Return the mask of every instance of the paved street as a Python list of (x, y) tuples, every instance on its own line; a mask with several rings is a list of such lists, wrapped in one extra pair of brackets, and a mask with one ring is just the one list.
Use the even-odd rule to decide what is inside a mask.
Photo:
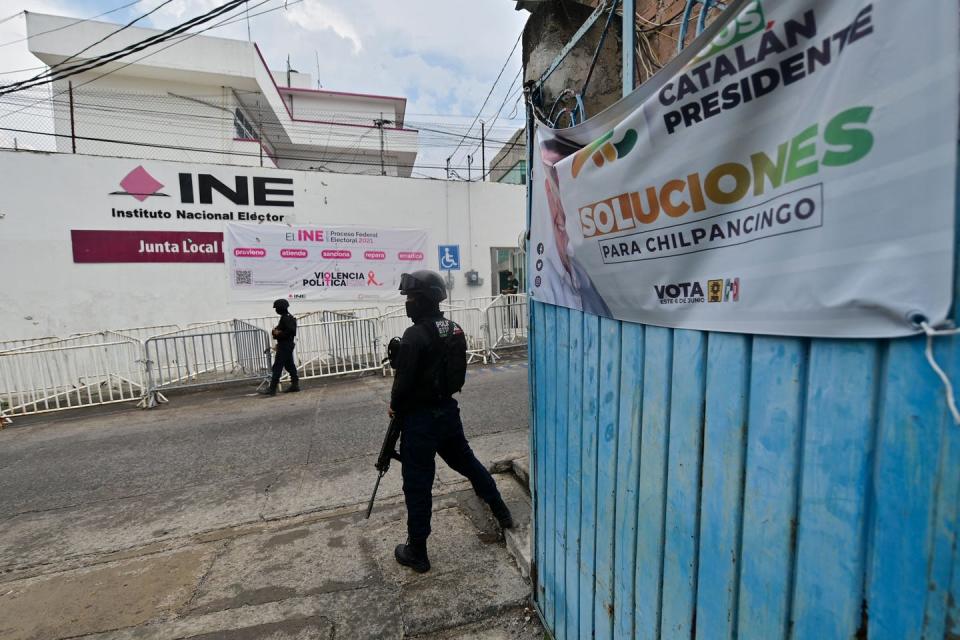
[[(305, 392), (262, 399), (245, 386), (172, 396), (168, 405), (146, 412), (126, 406), (23, 419), (0, 433), (0, 637), (9, 638), (280, 638), (536, 638), (543, 635), (535, 616), (526, 606), (529, 591), (488, 512), (461, 478), (438, 462), (430, 573), (420, 577), (394, 564), (391, 550), (405, 535), (399, 464), (384, 479), (373, 518), (362, 520), (362, 511), (376, 475), (371, 465), (382, 440), (390, 379), (368, 378), (305, 385)], [(527, 454), (527, 368), (523, 361), (502, 366), (471, 369), (461, 401), (466, 429), (480, 460), (502, 472)], [(513, 474), (497, 473), (497, 482), (521, 522), (529, 521), (529, 498)]]
[[(140, 411), (127, 404), (104, 410), (69, 412), (19, 420), (0, 434), (0, 517), (173, 490), (196, 485), (235, 482), (304, 465), (331, 463), (377, 454), (387, 425), (386, 412), (392, 378), (366, 377), (358, 380), (304, 383), (304, 394), (279, 394), (274, 398), (247, 397), (253, 390), (247, 387), (231, 387), (171, 397), (170, 403), (152, 411)], [(469, 437), (527, 428), (527, 368), (516, 363), (501, 367), (473, 368), (460, 400), (465, 429)]]

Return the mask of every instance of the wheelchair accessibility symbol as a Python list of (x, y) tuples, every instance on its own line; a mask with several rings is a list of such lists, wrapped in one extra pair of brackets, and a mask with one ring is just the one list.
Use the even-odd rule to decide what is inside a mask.
[(461, 270), (460, 262), (459, 245), (438, 245), (439, 261), (439, 266), (440, 270), (444, 271)]

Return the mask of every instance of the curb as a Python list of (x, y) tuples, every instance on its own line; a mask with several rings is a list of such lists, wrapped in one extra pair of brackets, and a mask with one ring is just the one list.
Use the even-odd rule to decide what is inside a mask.
[[(531, 521), (504, 531), (506, 547), (508, 552), (514, 560), (524, 579), (530, 580), (532, 549), (532, 538), (531, 534), (533, 526), (533, 514), (531, 511)], [(511, 461), (509, 471), (524, 489), (526, 496), (530, 498), (528, 458), (519, 458)]]

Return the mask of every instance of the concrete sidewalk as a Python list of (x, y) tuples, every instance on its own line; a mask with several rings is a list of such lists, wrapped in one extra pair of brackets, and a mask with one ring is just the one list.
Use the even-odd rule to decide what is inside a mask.
[[(200, 485), (174, 491), (126, 496), (94, 504), (24, 513), (0, 522), (0, 637), (11, 640), (76, 638), (105, 639), (390, 638), (542, 638), (544, 633), (529, 605), (530, 588), (509, 553), (493, 518), (464, 481), (438, 460), (430, 572), (422, 576), (394, 563), (392, 548), (406, 537), (398, 464), (384, 478), (373, 517), (362, 519), (375, 477), (372, 457), (365, 456), (341, 462), (299, 466), (230, 484)], [(526, 456), (527, 430), (523, 429), (473, 438), (472, 444), (479, 458), (498, 471), (513, 471), (512, 460)], [(529, 521), (529, 497), (513, 473), (497, 473), (496, 480), (521, 525)]]

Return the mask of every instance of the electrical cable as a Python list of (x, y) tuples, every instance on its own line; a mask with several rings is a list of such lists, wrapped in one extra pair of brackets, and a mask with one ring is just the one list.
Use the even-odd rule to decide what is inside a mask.
[(49, 67), (44, 73), (38, 74), (33, 77), (19, 82), (27, 83), (38, 80), (43, 77), (52, 76), (55, 70), (64, 68), (69, 62), (115, 35), (129, 28), (138, 22), (151, 15), (166, 5), (170, 4), (174, 0), (165, 0), (148, 12), (137, 17), (83, 48), (79, 51), (69, 56), (63, 60)]
[[(229, 122), (235, 121), (233, 116), (226, 116), (186, 113), (170, 110), (142, 108), (127, 104), (108, 105), (104, 104), (92, 104), (81, 100), (75, 102), (75, 109), (79, 112), (96, 112), (122, 114), (126, 113), (141, 114), (148, 116), (156, 116), (163, 123), (171, 118)], [(102, 93), (87, 98), (110, 100), (116, 103), (128, 97), (139, 99), (155, 104), (166, 97), (135, 94), (112, 94)], [(320, 117), (329, 121), (331, 125), (350, 124), (361, 121), (359, 117), (354, 118), (344, 115), (350, 112), (318, 112)], [(460, 131), (427, 126), (417, 123), (417, 132), (446, 137), (460, 138), (464, 136)], [(302, 124), (294, 123), (290, 125), (266, 125), (270, 127), (280, 127), (286, 131), (315, 132), (317, 127), (313, 124)], [(0, 105), (20, 106), (15, 95), (0, 100)], [(68, 107), (69, 101), (54, 98), (50, 103), (55, 106)], [(506, 145), (509, 140), (487, 137), (487, 143)], [(481, 141), (481, 137), (467, 135), (467, 139)], [(194, 100), (199, 100), (198, 96), (182, 96)], [(503, 130), (513, 132), (514, 126)], [(35, 115), (42, 115), (46, 112), (39, 112)], [(213, 99), (220, 96), (208, 96)], [(385, 131), (392, 130), (386, 126)], [(428, 139), (433, 136), (425, 135)], [(438, 146), (452, 146), (452, 144)]]
[[(74, 136), (49, 132), (29, 130), (9, 127), (0, 127), (0, 131), (60, 138), (73, 139), (80, 141), (98, 142), (144, 148), (164, 149), (200, 153), (245, 157), (258, 157), (259, 153), (253, 153), (177, 145), (167, 145), (158, 143), (136, 142), (91, 136)], [(353, 165), (380, 167), (379, 158), (369, 162), (350, 160), (334, 160), (330, 162)], [(446, 169), (445, 165), (425, 165), (402, 163), (397, 162), (394, 166), (399, 168)], [(316, 158), (294, 155), (276, 154), (274, 158), (284, 160), (292, 160), (314, 162)], [(457, 167), (451, 167), (452, 172), (454, 169), (467, 170), (466, 165)]]
[[(116, 12), (134, 5), (138, 4), (141, 0), (134, 0), (115, 8), (88, 18), (79, 19), (69, 24), (33, 34), (34, 37), (63, 30), (81, 23), (91, 21), (96, 19)], [(16, 40), (0, 43), (0, 48), (25, 41), (31, 36), (27, 36)], [(23, 10), (3, 20), (5, 22), (27, 12)]]
[[(499, 107), (490, 124), (491, 129), (494, 126), (507, 102), (514, 94), (513, 89), (523, 72), (522, 66), (511, 83)], [(484, 142), (482, 139), (481, 142), (474, 146), (470, 154), (472, 154), (476, 152)]]
[[(141, 122), (152, 119), (170, 131), (169, 123), (173, 118), (184, 128), (189, 127), (189, 121), (210, 122), (214, 127), (218, 123), (234, 123), (235, 117), (197, 113), (186, 113), (174, 110), (149, 109), (128, 105), (100, 105), (77, 101), (73, 107), (78, 114), (107, 114), (111, 121), (115, 121), (114, 115), (135, 114), (142, 115)], [(442, 142), (443, 138), (461, 138), (461, 134), (456, 131), (447, 131), (428, 127), (415, 130), (421, 134), (421, 145), (448, 148), (453, 147), (452, 143)], [(272, 133), (275, 128), (278, 133), (287, 132), (316, 133), (317, 127), (309, 124), (279, 125), (268, 124), (264, 130)], [(347, 133), (334, 134), (333, 129), (345, 119), (335, 113), (330, 113), (331, 135), (352, 139), (356, 137)], [(69, 100), (53, 100), (51, 104), (55, 107), (69, 108)], [(486, 138), (492, 144), (508, 144), (509, 140), (494, 138)], [(5, 105), (19, 106), (17, 102), (0, 100), (0, 107)], [(44, 109), (31, 114), (42, 118), (47, 115)], [(186, 96), (182, 96), (198, 102), (204, 101)], [(468, 136), (472, 139), (480, 141), (479, 137)], [(150, 100), (155, 102), (157, 97), (150, 96)], [(385, 127), (386, 132), (392, 130)], [(430, 143), (436, 139), (437, 143)]]
[(1, 19), (0, 20), (0, 24), (2, 24), (9, 21), (19, 17), (20, 15), (25, 13), (25, 10), (21, 10), (5, 18)]
[[(472, 123), (468, 129), (467, 133), (472, 131), (497, 85), (508, 65), (522, 39), (523, 32), (521, 31), (516, 40), (508, 56), (489, 91)], [(451, 157), (458, 151), (463, 142), (463, 139), (458, 144)]]
[(164, 31), (117, 50), (91, 58), (77, 64), (55, 71), (51, 68), (52, 73), (45, 74), (38, 80), (27, 80), (13, 83), (0, 87), (0, 95), (6, 94), (59, 80), (65, 79), (77, 74), (94, 70), (132, 54), (169, 40), (193, 27), (207, 23), (217, 17), (234, 9), (247, 2), (247, 0), (230, 0), (225, 3), (206, 13), (179, 24)]
[[(180, 40), (158, 50), (146, 54), (136, 59), (81, 83), (76, 87), (78, 88), (87, 85), (111, 74), (117, 72), (141, 61), (146, 58), (166, 50), (208, 30), (214, 28), (219, 25), (215, 25), (195, 33), (191, 33), (180, 36)], [(3, 114), (0, 114), (0, 119), (16, 114), (24, 109)], [(69, 89), (58, 92), (54, 97), (55, 98), (69, 92)], [(261, 6), (272, 0), (263, 0), (254, 7)], [(44, 100), (39, 100), (32, 104), (37, 104)], [(0, 91), (0, 96), (5, 95)]]

